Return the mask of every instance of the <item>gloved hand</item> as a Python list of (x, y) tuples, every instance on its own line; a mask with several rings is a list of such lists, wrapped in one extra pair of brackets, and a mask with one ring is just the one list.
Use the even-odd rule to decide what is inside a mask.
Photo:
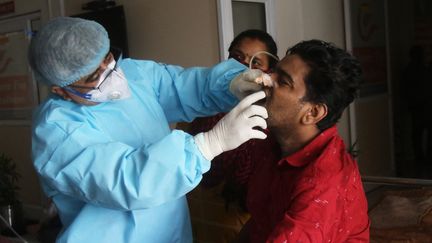
[(242, 73), (238, 75), (231, 81), (229, 89), (236, 97), (240, 100), (252, 93), (262, 90), (263, 86), (267, 86), (271, 87), (273, 83), (269, 75), (265, 73), (259, 69), (248, 69)]
[(216, 124), (210, 131), (197, 134), (194, 139), (199, 149), (206, 159), (211, 160), (215, 157), (223, 152), (234, 149), (250, 139), (255, 138), (264, 139), (268, 136), (263, 132), (252, 128), (259, 126), (264, 129), (268, 126), (265, 120), (268, 116), (267, 111), (263, 106), (253, 105), (253, 103), (265, 97), (264, 90), (250, 95), (245, 98)]

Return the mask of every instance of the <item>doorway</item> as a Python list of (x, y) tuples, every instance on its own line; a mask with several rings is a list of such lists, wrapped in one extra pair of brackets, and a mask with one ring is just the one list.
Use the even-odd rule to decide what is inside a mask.
[(432, 2), (427, 0), (404, 1), (400, 0), (388, 1), (389, 32), (392, 82), (392, 90), (393, 94), (392, 101), (394, 108), (393, 120), (394, 126), (395, 162), (397, 175), (403, 177), (410, 177), (426, 179), (432, 179), (432, 128), (430, 92), (432, 84)]

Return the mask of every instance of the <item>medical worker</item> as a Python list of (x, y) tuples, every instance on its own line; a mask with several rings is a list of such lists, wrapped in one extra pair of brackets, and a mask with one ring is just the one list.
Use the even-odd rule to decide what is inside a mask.
[[(191, 190), (200, 182), (202, 175), (210, 169), (211, 160), (220, 153), (237, 147), (251, 138), (265, 139), (265, 134), (252, 127), (266, 128), (267, 111), (262, 107), (251, 104), (265, 97), (262, 91), (242, 98), (261, 87), (254, 83), (258, 77), (245, 70), (245, 66), (232, 59), (221, 63), (211, 68), (184, 68), (147, 61), (127, 59), (122, 60), (119, 52), (110, 47), (107, 33), (103, 27), (95, 22), (77, 18), (61, 17), (48, 22), (32, 39), (29, 50), (29, 61), (37, 80), (49, 85), (52, 93), (35, 111), (32, 132), (32, 153), (34, 164), (45, 193), (52, 199), (58, 210), (63, 228), (56, 242), (144, 242), (148, 243), (193, 242), (189, 214), (185, 194)], [(169, 122), (190, 121), (198, 117), (231, 110), (217, 125), (209, 131), (193, 136), (178, 130), (170, 130)]]

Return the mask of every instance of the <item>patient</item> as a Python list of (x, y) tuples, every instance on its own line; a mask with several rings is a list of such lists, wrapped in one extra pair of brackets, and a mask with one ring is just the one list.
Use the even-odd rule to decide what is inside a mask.
[(247, 204), (251, 217), (240, 233), (240, 242), (369, 242), (369, 219), (367, 213), (367, 203), (357, 164), (348, 152), (342, 139), (338, 134), (336, 124), (345, 108), (353, 101), (362, 78), (360, 65), (357, 60), (345, 51), (331, 44), (318, 40), (311, 40), (299, 43), (288, 50), (285, 57), (277, 65), (272, 78), (275, 82), (274, 87), (266, 89), (267, 97), (265, 104), (269, 114), (268, 128), (276, 138), (281, 151), (279, 156), (273, 156), (273, 162), (258, 163), (250, 179)]

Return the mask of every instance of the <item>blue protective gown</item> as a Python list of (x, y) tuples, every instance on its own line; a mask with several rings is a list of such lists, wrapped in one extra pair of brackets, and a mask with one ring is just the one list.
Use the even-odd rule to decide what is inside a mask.
[(192, 242), (192, 234), (188, 207), (185, 194), (191, 190), (200, 182), (203, 173), (209, 170), (210, 162), (204, 158), (198, 149), (191, 135), (178, 130), (170, 131), (169, 122), (190, 121), (199, 116), (209, 115), (231, 109), (238, 101), (228, 90), (230, 80), (246, 68), (234, 60), (225, 61), (211, 68), (183, 68), (154, 62), (125, 59), (120, 65), (129, 83), (132, 94), (131, 98), (115, 102), (102, 103), (95, 106), (83, 106), (53, 95), (43, 102), (35, 112), (33, 125), (32, 152), (33, 160), (43, 188), (48, 197), (53, 199), (64, 227), (57, 240), (59, 242), (112, 242), (139, 243)]

